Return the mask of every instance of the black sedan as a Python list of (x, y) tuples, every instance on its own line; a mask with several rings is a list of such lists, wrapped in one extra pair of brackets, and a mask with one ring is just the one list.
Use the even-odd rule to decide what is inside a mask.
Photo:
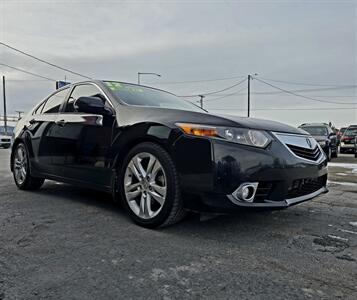
[(168, 92), (144, 86), (112, 81), (88, 81), (70, 85), (58, 90), (34, 107), (16, 126), (11, 157), (11, 168), (18, 189), (31, 190), (40, 188), (46, 178), (112, 193), (115, 199), (122, 202), (132, 219), (138, 224), (148, 227), (167, 226), (180, 220), (187, 210), (211, 212), (233, 212), (242, 207), (255, 208), (284, 208), (307, 200), (327, 191), (327, 159), (319, 144), (304, 131), (277, 122), (232, 116), (211, 114)]

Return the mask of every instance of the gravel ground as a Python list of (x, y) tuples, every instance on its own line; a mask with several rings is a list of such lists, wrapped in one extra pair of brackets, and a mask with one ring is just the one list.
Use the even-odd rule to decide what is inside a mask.
[(271, 212), (243, 212), (236, 215), (205, 218), (192, 217), (172, 227), (160, 230), (150, 230), (138, 227), (129, 220), (122, 208), (113, 204), (109, 195), (49, 181), (37, 192), (26, 192), (17, 190), (8, 167), (9, 151), (0, 148), (0, 299), (180, 299), (184, 298), (231, 299), (337, 299), (357, 299), (357, 159), (347, 155), (335, 160), (330, 169), (330, 192), (312, 201), (283, 210)]

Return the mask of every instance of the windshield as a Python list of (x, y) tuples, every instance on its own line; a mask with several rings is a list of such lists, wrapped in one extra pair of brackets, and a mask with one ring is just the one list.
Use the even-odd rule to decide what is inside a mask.
[(357, 128), (350, 128), (352, 129), (347, 129), (344, 134), (346, 136), (356, 136), (357, 134)]
[[(14, 127), (12, 126), (7, 126), (7, 135), (11, 135), (13, 133)], [(5, 134), (5, 128), (4, 126), (0, 126), (0, 134)]]
[(119, 99), (129, 105), (166, 108), (172, 109), (176, 109), (200, 112), (205, 112), (204, 110), (193, 104), (170, 93), (150, 88), (132, 84), (122, 83), (111, 81), (106, 81), (104, 82), (114, 94)]
[(308, 126), (304, 127), (301, 127), (302, 129), (306, 131), (312, 135), (319, 136), (327, 136), (328, 134), (327, 128), (322, 126)]

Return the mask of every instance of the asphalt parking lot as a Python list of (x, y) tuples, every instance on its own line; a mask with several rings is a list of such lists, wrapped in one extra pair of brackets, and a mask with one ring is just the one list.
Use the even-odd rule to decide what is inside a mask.
[(172, 227), (160, 230), (150, 230), (138, 227), (131, 222), (121, 207), (113, 204), (109, 195), (49, 181), (37, 192), (26, 192), (17, 190), (8, 167), (9, 151), (0, 148), (0, 299), (180, 299), (184, 298), (231, 299), (337, 299), (357, 299), (357, 159), (350, 155), (345, 155), (334, 161), (329, 168), (330, 193), (309, 202), (283, 210), (271, 212), (243, 212), (237, 215), (206, 218), (192, 217)]

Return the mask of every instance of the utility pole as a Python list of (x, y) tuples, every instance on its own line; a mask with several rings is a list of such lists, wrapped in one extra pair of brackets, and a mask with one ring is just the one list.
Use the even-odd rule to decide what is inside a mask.
[(251, 75), (248, 75), (248, 106), (247, 111), (248, 109), (247, 114), (248, 119), (250, 116), (250, 85)]
[(206, 96), (202, 95), (199, 95), (200, 99), (200, 107), (203, 108), (203, 98)]
[[(253, 76), (249, 74), (248, 77), (248, 104), (247, 113), (247, 117), (250, 117), (250, 105), (251, 107), (250, 98), (250, 82), (253, 78)], [(259, 74), (255, 73), (254, 76), (256, 76)]]
[(19, 121), (21, 118), (21, 114), (25, 113), (23, 112), (25, 111), (20, 111), (16, 110), (17, 111), (14, 111), (18, 113), (18, 117)]
[(6, 103), (6, 99), (5, 82), (5, 76), (2, 76), (3, 90), (3, 97), (4, 113), (4, 125), (5, 135), (7, 135), (7, 120)]

